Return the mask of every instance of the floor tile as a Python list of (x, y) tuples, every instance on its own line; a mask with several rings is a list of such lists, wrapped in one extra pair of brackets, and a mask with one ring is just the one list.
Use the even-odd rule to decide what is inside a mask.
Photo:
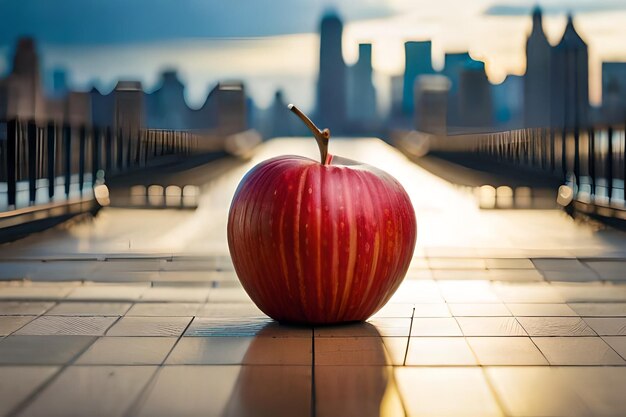
[(131, 305), (130, 303), (109, 303), (105, 302), (101, 303), (91, 302), (61, 302), (48, 311), (45, 315), (68, 316), (122, 316), (127, 312)]
[(532, 337), (533, 341), (539, 348), (551, 365), (625, 365), (626, 362), (622, 359), (599, 337)]
[(93, 344), (76, 360), (75, 364), (82, 365), (160, 365), (176, 342), (177, 338), (161, 337), (101, 337)]
[(405, 416), (402, 401), (395, 381), (393, 368), (386, 366), (315, 366), (315, 395), (316, 399), (315, 416), (320, 417), (351, 416), (367, 417), (388, 416)]
[(16, 334), (21, 335), (75, 335), (96, 336), (103, 335), (106, 331), (118, 318), (116, 317), (95, 317), (73, 316), (40, 316), (19, 330)]
[(578, 317), (518, 317), (517, 319), (528, 333), (531, 336), (595, 336), (596, 334), (587, 324), (584, 320)]
[(547, 317), (552, 316), (577, 316), (579, 315), (566, 304), (560, 303), (510, 303), (506, 305), (515, 316), (543, 316)]
[(451, 313), (446, 303), (427, 303), (423, 304), (414, 304), (414, 317), (418, 318), (441, 317), (451, 317)]
[(462, 331), (465, 336), (525, 336), (527, 335), (522, 327), (514, 317), (458, 317), (457, 320)]
[(390, 300), (389, 303), (441, 303), (444, 301), (442, 297), (438, 286), (435, 281), (429, 280), (404, 280), (401, 284), (397, 291)]
[(490, 282), (482, 280), (484, 281), (443, 281), (438, 283), (443, 296), (447, 303), (497, 303), (501, 301), (493, 290)]
[(403, 336), (408, 337), (411, 320), (410, 318), (370, 318), (367, 322), (346, 324), (331, 326), (316, 327), (314, 331), (315, 337), (378, 337), (385, 336), (392, 337)]
[(48, 366), (2, 366), (0, 369), (0, 415), (5, 416), (22, 402), (47, 380), (55, 374), (60, 367)]
[(547, 361), (529, 337), (468, 337), (467, 341), (481, 365), (548, 365)]
[(196, 315), (200, 317), (219, 318), (267, 318), (267, 316), (252, 303), (211, 303), (203, 304)]
[(245, 291), (240, 287), (233, 288), (213, 288), (209, 294), (208, 301), (212, 303), (231, 303), (235, 302), (250, 303), (251, 301), (249, 297)]
[(8, 287), (0, 287), (0, 300), (26, 300), (30, 301), (41, 300), (62, 300), (75, 288), (71, 286), (22, 286), (18, 287), (14, 286)]
[[(373, 318), (381, 317), (388, 318), (408, 318), (412, 317), (414, 307), (418, 305), (407, 303), (388, 303), (371, 317)], [(431, 311), (427, 308), (423, 311), (427, 312), (430, 311), (434, 314), (440, 313), (440, 311), (437, 311), (437, 307), (434, 307)], [(424, 306), (442, 306), (445, 310), (445, 304), (421, 304)]]
[(67, 297), (68, 300), (95, 301), (115, 301), (122, 302), (137, 301), (148, 288), (147, 286), (133, 285), (85, 285), (74, 289)]
[(202, 306), (200, 303), (135, 303), (126, 314), (126, 316), (159, 316), (168, 317), (166, 316), (175, 317), (190, 317), (195, 316)]
[(108, 336), (149, 336), (172, 337), (180, 336), (192, 319), (191, 317), (122, 317), (115, 325), (110, 328), (106, 334)]
[(544, 281), (544, 277), (538, 270), (532, 269), (491, 269), (487, 271), (488, 273), (487, 277), (492, 281), (520, 282), (528, 282), (532, 281), (536, 282), (540, 282)]
[(210, 289), (205, 287), (193, 288), (179, 288), (171, 286), (165, 286), (163, 287), (153, 287), (146, 290), (142, 295), (140, 301), (143, 302), (147, 301), (158, 302), (188, 302), (201, 303), (206, 301), (209, 295)]
[(521, 283), (497, 282), (492, 285), (494, 290), (502, 301), (506, 303), (563, 303), (564, 299), (551, 285), (544, 283)]
[(149, 393), (146, 401), (136, 415), (148, 417), (195, 416), (222, 416), (233, 417), (237, 416), (280, 417), (304, 416), (309, 415), (311, 407), (311, 370), (310, 366), (167, 366), (160, 371), (155, 383)]
[(511, 313), (504, 303), (477, 303), (473, 304), (461, 303), (454, 303), (452, 304), (448, 304), (448, 306), (453, 315), (457, 317), (464, 317), (462, 316), (473, 317), (498, 316), (511, 316)]
[(583, 263), (576, 259), (544, 259), (536, 258), (531, 260), (536, 268), (545, 271), (583, 271), (588, 269)]
[(406, 361), (406, 365), (443, 365), (447, 366), (460, 365), (477, 365), (476, 359), (464, 338), (450, 337), (410, 337), (409, 346)]
[(578, 315), (585, 317), (626, 317), (626, 303), (570, 303), (569, 305)]
[(594, 261), (590, 262), (586, 262), (586, 265), (596, 272), (604, 280), (626, 280), (626, 262), (622, 261)]
[(626, 336), (626, 317), (621, 318), (585, 318), (584, 320), (598, 335), (605, 336)]
[(626, 302), (626, 285), (621, 285), (590, 283), (560, 283), (558, 284), (551, 284), (551, 287), (560, 294), (564, 302), (570, 303), (587, 302)]
[(602, 339), (611, 346), (622, 358), (626, 359), (626, 336), (606, 336)]
[(487, 376), (507, 414), (514, 417), (521, 416), (537, 417), (542, 416), (587, 416), (591, 413), (582, 400), (556, 372), (555, 370), (549, 367), (491, 367), (486, 370)]
[(34, 319), (37, 316), (0, 316), (0, 336), (5, 336), (10, 334), (14, 332)]
[(478, 270), (479, 269), (472, 270), (436, 269), (431, 269), (432, 278), (441, 282), (450, 281), (467, 281), (484, 280), (488, 280), (489, 273), (486, 269)]
[(331, 365), (386, 365), (391, 364), (391, 358), (389, 357), (382, 338), (372, 337), (329, 337), (319, 338), (315, 337), (315, 364), (320, 366)]
[(481, 369), (476, 367), (468, 368), (406, 368), (395, 368), (396, 380), (409, 417), (426, 416), (501, 416), (502, 414), (488, 386)]
[(25, 417), (43, 416), (50, 417), (60, 416), (67, 417), (99, 416), (106, 417), (122, 416), (135, 399), (155, 371), (156, 367), (142, 366), (130, 366), (126, 367), (118, 366), (73, 366), (66, 369), (40, 394), (28, 405), (20, 416)]
[(54, 302), (39, 302), (17, 301), (2, 301), (0, 304), (0, 315), (39, 315), (45, 312), (53, 306), (54, 306)]
[(622, 416), (626, 415), (626, 395), (624, 395), (624, 387), (626, 387), (626, 367), (559, 367), (557, 372), (576, 392), (583, 400), (591, 412), (592, 416)]
[(411, 325), (411, 336), (463, 336), (462, 331), (454, 318), (414, 318)]
[(0, 340), (0, 364), (31, 365), (59, 365), (66, 364), (80, 353), (94, 341), (96, 337), (86, 336), (17, 336), (13, 335)]
[(196, 317), (191, 324), (185, 333), (185, 336), (196, 336), (200, 337), (219, 336), (232, 336), (247, 337), (259, 335), (259, 336), (278, 337), (311, 337), (311, 329), (305, 327), (280, 325), (268, 318), (206, 318), (202, 318)]
[(485, 260), (478, 258), (428, 258), (428, 264), (431, 269), (458, 269), (462, 270), (475, 269), (480, 269), (478, 270), (486, 269), (486, 265)]
[(600, 279), (598, 275), (594, 271), (590, 270), (582, 270), (578, 271), (541, 271), (541, 273), (544, 277), (546, 281), (555, 282), (586, 282), (599, 281)]
[(534, 269), (535, 267), (530, 259), (522, 258), (496, 258), (492, 259), (485, 259), (487, 269)]
[(179, 341), (168, 359), (167, 364), (180, 365), (198, 365), (202, 364), (219, 365), (241, 364), (248, 365), (310, 365), (312, 361), (312, 343), (310, 339), (300, 338), (244, 337), (185, 337)]

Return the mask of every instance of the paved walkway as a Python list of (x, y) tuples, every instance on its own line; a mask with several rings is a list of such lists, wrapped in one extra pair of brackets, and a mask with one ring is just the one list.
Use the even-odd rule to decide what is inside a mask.
[(95, 220), (80, 222), (30, 237), (0, 249), (0, 337), (0, 416), (214, 416), (398, 416), (561, 416), (584, 415), (621, 416), (626, 414), (626, 280), (626, 234), (575, 223), (559, 211), (478, 211), (474, 196), (427, 173), (378, 140), (334, 141), (333, 152), (378, 165), (403, 181), (415, 204), (419, 223), (418, 251), (405, 281), (390, 303), (365, 324), (315, 328), (278, 326), (257, 310), (240, 287), (229, 260), (225, 240), (225, 216), (234, 188), (245, 171), (258, 159), (281, 153), (316, 154), (314, 141), (285, 140), (268, 142), (250, 164), (235, 167), (204, 185), (197, 211), (104, 209)]

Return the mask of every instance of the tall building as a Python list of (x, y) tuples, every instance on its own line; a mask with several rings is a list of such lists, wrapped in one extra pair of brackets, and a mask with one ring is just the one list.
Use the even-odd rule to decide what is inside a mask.
[(184, 97), (184, 85), (179, 79), (175, 70), (166, 70), (161, 75), (161, 83), (158, 89), (151, 93), (146, 95), (146, 114), (147, 126), (151, 128), (180, 130), (187, 127), (190, 112)]
[(458, 107), (459, 113), (458, 126), (464, 128), (477, 128), (484, 129), (493, 126), (493, 103), (491, 93), (491, 86), (488, 80), (485, 70), (484, 63), (477, 61), (467, 61), (459, 76), (458, 95)]
[(320, 30), (320, 46), (319, 75), (317, 89), (317, 98), (316, 121), (321, 128), (330, 128), (332, 132), (341, 133), (344, 129), (347, 112), (347, 96), (346, 67), (342, 52), (342, 37), (343, 23), (336, 14), (327, 14), (322, 18)]
[(358, 125), (370, 125), (375, 122), (377, 118), (376, 109), (376, 93), (372, 78), (373, 73), (372, 64), (372, 44), (359, 44), (359, 56), (358, 60), (353, 66), (349, 68), (348, 85), (348, 118), (351, 123)]
[(460, 88), (461, 74), (468, 68), (477, 68), (482, 67), (484, 72), (484, 63), (475, 60), (470, 56), (468, 52), (461, 52), (457, 53), (446, 53), (444, 59), (444, 67), (441, 74), (444, 75), (450, 80), (450, 86), (448, 94), (447, 110), (448, 116), (447, 115), (448, 126), (463, 126), (460, 96), (459, 92)]
[(494, 117), (496, 125), (503, 129), (518, 129), (523, 127), (525, 123), (524, 105), (525, 101), (524, 92), (524, 80), (523, 76), (513, 75), (508, 75), (502, 83), (491, 86), (494, 109)]
[(403, 112), (407, 115), (412, 115), (414, 111), (415, 83), (417, 79), (420, 75), (433, 74), (432, 59), (432, 46), (431, 41), (410, 41), (405, 43), (405, 67), (403, 83), (403, 93), (402, 106)]
[(448, 91), (450, 86), (450, 82), (447, 77), (440, 75), (430, 75), (426, 74), (418, 77), (415, 83), (415, 127), (418, 131), (431, 133), (445, 135), (447, 131), (447, 109)]
[(536, 7), (533, 11), (532, 18), (532, 29), (526, 43), (526, 72), (524, 80), (524, 122), (527, 127), (545, 127), (550, 126), (551, 119), (550, 110), (551, 105), (550, 100), (549, 93), (551, 89), (551, 70), (552, 48), (547, 39), (542, 26), (542, 13), (540, 8)]
[(602, 62), (602, 118), (604, 122), (613, 123), (623, 123), (626, 119), (626, 62)]
[(551, 68), (551, 113), (552, 125), (556, 127), (564, 127), (585, 126), (589, 121), (588, 117), (589, 111), (589, 90), (588, 53), (587, 46), (574, 28), (573, 19), (569, 14), (564, 33), (560, 41), (553, 49)]

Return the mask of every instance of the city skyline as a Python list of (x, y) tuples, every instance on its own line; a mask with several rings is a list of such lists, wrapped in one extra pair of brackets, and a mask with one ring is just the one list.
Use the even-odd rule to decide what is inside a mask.
[[(312, 109), (315, 101), (318, 37), (316, 32), (245, 39), (182, 39), (150, 44), (107, 45), (103, 44), (89, 47), (54, 45), (38, 40), (43, 65), (48, 73), (59, 66), (68, 69), (71, 86), (78, 89), (89, 89), (93, 80), (101, 91), (111, 90), (119, 78), (140, 80), (148, 92), (157, 88), (159, 71), (176, 67), (186, 86), (186, 101), (192, 107), (199, 107), (214, 83), (223, 78), (238, 78), (246, 81), (249, 92), (260, 107), (270, 107), (276, 89), (283, 89), (286, 99), (300, 103), (303, 108)], [(385, 114), (390, 107), (390, 77), (402, 72), (404, 63), (404, 40), (426, 40), (432, 35), (433, 67), (441, 69), (444, 49), (448, 52), (462, 51), (465, 45), (473, 58), (485, 61), (487, 74), (493, 84), (501, 81), (506, 74), (522, 74), (524, 70), (524, 43), (532, 25), (529, 15), (501, 16), (529, 8), (524, 4), (515, 10), (499, 8), (494, 2), (484, 0), (463, 8), (469, 23), (460, 30), (444, 30), (455, 13), (442, 20), (441, 5), (419, 15), (413, 6), (392, 2), (392, 11), (382, 16), (366, 19), (338, 10), (344, 19), (343, 55), (347, 65), (356, 62), (359, 43), (372, 43), (372, 63), (374, 70), (374, 82), (378, 92), (379, 113)], [(614, 45), (623, 29), (610, 23), (626, 13), (615, 6), (616, 2), (597, 3), (612, 6), (611, 10), (590, 11), (586, 1), (574, 7), (576, 27), (589, 45), (590, 59), (590, 99), (593, 105), (599, 104), (601, 90), (600, 61), (626, 61), (626, 49)], [(550, 12), (543, 18), (547, 36), (554, 45), (565, 27), (564, 6), (550, 7), (555, 2), (541, 2)], [(6, 56), (11, 54), (12, 46), (0, 46), (4, 61), (0, 67), (5, 74), (8, 67)], [(306, 30), (317, 30), (318, 15), (310, 18), (315, 23)], [(494, 31), (498, 31), (498, 37), (490, 36)], [(123, 66), (110, 64), (124, 62)], [(451, 5), (450, 0), (442, 2)]]

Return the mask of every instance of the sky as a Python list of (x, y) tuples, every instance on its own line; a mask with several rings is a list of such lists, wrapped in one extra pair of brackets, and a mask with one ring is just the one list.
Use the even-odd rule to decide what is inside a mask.
[[(186, 97), (191, 106), (200, 106), (213, 83), (224, 78), (242, 78), (259, 106), (268, 106), (277, 87), (284, 89), (287, 99), (298, 102), (305, 108), (312, 108), (317, 68), (319, 40), (317, 35), (319, 20), (325, 11), (336, 10), (344, 20), (344, 57), (349, 64), (355, 61), (359, 42), (372, 42), (376, 85), (378, 90), (381, 110), (386, 110), (389, 100), (389, 77), (403, 71), (403, 43), (407, 40), (432, 39), (435, 65), (442, 65), (444, 51), (455, 52), (469, 50), (474, 58), (484, 60), (491, 82), (500, 83), (507, 74), (523, 74), (525, 40), (530, 28), (529, 11), (538, 1), (513, 0), (235, 0), (0, 0), (0, 16), (11, 16), (11, 24), (0, 25), (0, 69), (4, 72), (16, 38), (27, 33), (37, 39), (45, 71), (58, 67), (67, 68), (73, 87), (87, 89), (93, 82), (103, 90), (110, 90), (118, 78), (140, 79), (148, 91), (158, 86), (158, 72), (166, 68), (178, 68), (182, 80), (188, 84)], [(596, 104), (600, 101), (600, 61), (605, 60), (626, 60), (626, 0), (540, 0), (545, 12), (544, 26), (551, 41), (557, 43), (565, 24), (565, 13), (574, 12), (577, 29), (590, 46), (591, 100)]]

